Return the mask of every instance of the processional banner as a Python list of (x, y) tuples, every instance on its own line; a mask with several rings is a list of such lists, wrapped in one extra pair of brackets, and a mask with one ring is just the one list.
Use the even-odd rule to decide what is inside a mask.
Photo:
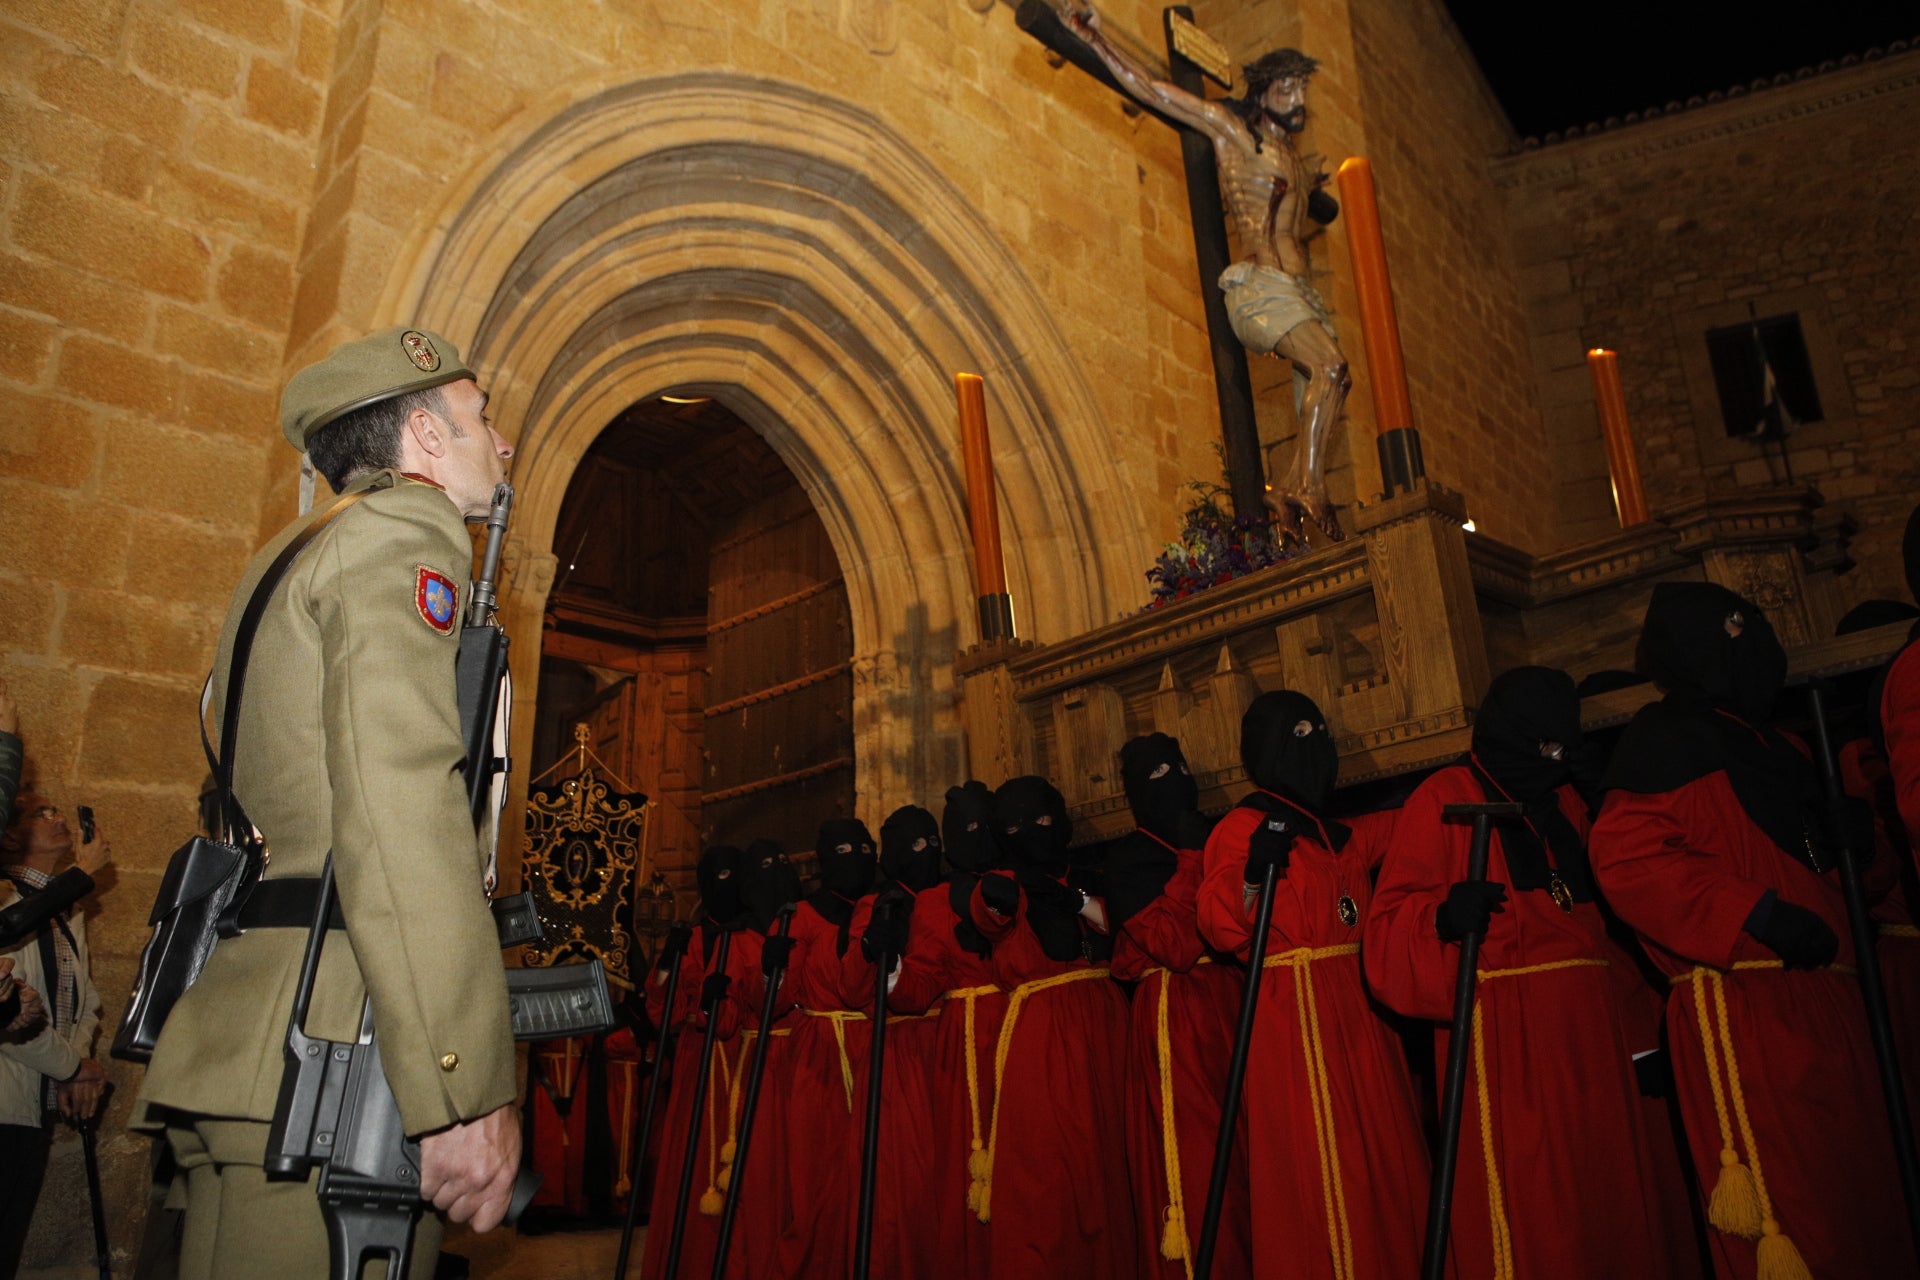
[(635, 884), (647, 826), (647, 796), (638, 792), (615, 792), (588, 767), (573, 777), (530, 788), (526, 813), (523, 874), (545, 934), (543, 941), (526, 949), (526, 963), (535, 967), (598, 957), (610, 975), (633, 985)]

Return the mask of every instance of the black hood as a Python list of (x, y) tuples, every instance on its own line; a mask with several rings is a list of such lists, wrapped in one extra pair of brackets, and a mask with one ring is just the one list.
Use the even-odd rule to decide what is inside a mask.
[(1759, 606), (1724, 587), (1710, 582), (1666, 582), (1655, 585), (1644, 621), (1637, 652), (1637, 669), (1671, 694), (1735, 714), (1751, 726), (1763, 726), (1770, 720), (1774, 702), (1784, 685), (1787, 669), (1787, 655)]
[(1177, 739), (1157, 732), (1133, 738), (1123, 745), (1120, 753), (1123, 787), (1137, 826), (1175, 847), (1199, 847), (1189, 842), (1203, 824), (1197, 823), (1199, 791)]
[(765, 933), (771, 928), (781, 908), (800, 899), (802, 892), (801, 880), (784, 849), (771, 840), (762, 839), (752, 842), (742, 855), (741, 891), (748, 919), (758, 931)]
[(857, 899), (874, 890), (877, 866), (877, 856), (873, 836), (863, 822), (856, 819), (829, 819), (820, 825), (816, 845), (821, 887), (843, 898)]
[(893, 812), (883, 823), (880, 834), (880, 868), (886, 878), (917, 894), (939, 882), (941, 871), (941, 836), (939, 824), (928, 810), (917, 806), (905, 806)]
[[(1560, 669), (1526, 665), (1503, 673), (1492, 682), (1475, 717), (1471, 747), (1476, 761), (1513, 798), (1524, 803), (1541, 798), (1573, 778), (1573, 765), (1585, 748), (1580, 722), (1580, 701), (1572, 677)], [(1557, 755), (1543, 755), (1548, 744), (1557, 744)]]
[(956, 870), (976, 875), (1005, 865), (1006, 860), (995, 823), (993, 794), (982, 781), (970, 780), (947, 791), (942, 821), (943, 851), (948, 864)]
[(1338, 751), (1319, 707), (1308, 696), (1288, 689), (1258, 695), (1246, 710), (1241, 722), (1241, 760), (1250, 781), (1256, 786), (1289, 797), (1317, 815), (1327, 807), (1338, 773)]
[(696, 863), (696, 882), (704, 916), (708, 919), (724, 924), (733, 922), (742, 914), (744, 907), (741, 891), (741, 851), (733, 846), (720, 845), (707, 847)]
[(1068, 870), (1072, 826), (1063, 795), (1044, 778), (1028, 775), (1005, 782), (994, 794), (994, 823), (1001, 840), (1010, 854), (1015, 871), (1036, 872), (1057, 878)]

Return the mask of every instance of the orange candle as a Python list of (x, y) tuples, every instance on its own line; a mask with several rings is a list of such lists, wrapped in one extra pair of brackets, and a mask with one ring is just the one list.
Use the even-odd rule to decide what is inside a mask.
[(1399, 332), (1387, 266), (1370, 163), (1364, 157), (1347, 158), (1337, 169), (1342, 221), (1346, 229), (1375, 410), (1376, 429), (1381, 432), (1413, 427), (1413, 423)]
[(1586, 354), (1594, 387), (1619, 523), (1623, 529), (1650, 519), (1628, 419), (1616, 352), (1596, 347)]
[(971, 373), (957, 373), (955, 378), (970, 530), (973, 544), (977, 591), (980, 596), (1004, 595), (1007, 589), (1002, 552), (982, 377)]

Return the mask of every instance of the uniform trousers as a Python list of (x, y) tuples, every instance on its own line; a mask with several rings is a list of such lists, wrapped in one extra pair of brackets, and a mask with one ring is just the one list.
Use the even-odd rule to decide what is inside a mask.
[[(165, 1133), (186, 1186), (186, 1212), (179, 1268), (180, 1280), (297, 1280), (330, 1276), (330, 1247), (313, 1174), (305, 1181), (267, 1180), (263, 1168), (269, 1124), (260, 1122), (174, 1115)], [(439, 1217), (427, 1205), (415, 1231), (409, 1275), (419, 1280), (432, 1278), (444, 1229)], [(384, 1276), (385, 1268), (376, 1263), (361, 1273), (369, 1280)]]

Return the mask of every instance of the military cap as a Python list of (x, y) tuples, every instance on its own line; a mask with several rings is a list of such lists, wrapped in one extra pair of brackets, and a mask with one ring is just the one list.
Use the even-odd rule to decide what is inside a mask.
[(290, 379), (281, 397), (280, 416), (284, 435), (295, 448), (304, 452), (313, 433), (345, 414), (383, 400), (476, 376), (451, 342), (427, 330), (394, 325), (335, 348), (321, 360), (298, 371)]

